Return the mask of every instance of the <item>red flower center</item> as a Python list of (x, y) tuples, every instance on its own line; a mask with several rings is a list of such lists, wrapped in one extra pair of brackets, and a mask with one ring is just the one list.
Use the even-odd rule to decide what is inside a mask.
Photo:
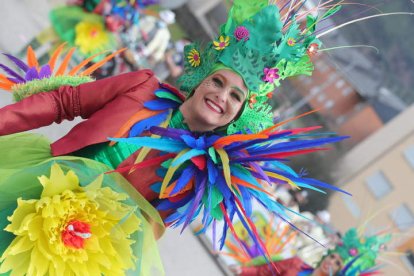
[(61, 235), (62, 239), (63, 242), (66, 246), (71, 247), (78, 249), (83, 249), (85, 240), (91, 237), (91, 234), (90, 225), (84, 222), (74, 220), (70, 222), (69, 222), (65, 229), (62, 233)]
[(194, 60), (197, 61), (199, 60), (199, 56), (196, 54), (194, 54), (193, 57)]
[(93, 31), (90, 32), (91, 37), (93, 38), (98, 34), (98, 30), (95, 28), (91, 30)]
[(220, 42), (219, 45), (220, 48), (224, 48), (226, 44), (225, 42)]

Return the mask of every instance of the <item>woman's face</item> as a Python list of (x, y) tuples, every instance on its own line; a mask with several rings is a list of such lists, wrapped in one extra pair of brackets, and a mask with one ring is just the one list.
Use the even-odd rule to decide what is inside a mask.
[(324, 275), (334, 275), (341, 269), (343, 265), (343, 261), (341, 257), (336, 253), (332, 253), (324, 258), (318, 268)]
[(195, 90), (193, 96), (186, 100), (180, 108), (186, 121), (192, 131), (210, 131), (228, 124), (234, 119), (242, 107), (248, 94), (248, 90), (245, 85), (243, 79), (237, 74), (229, 70), (219, 70), (203, 80), (203, 81)]

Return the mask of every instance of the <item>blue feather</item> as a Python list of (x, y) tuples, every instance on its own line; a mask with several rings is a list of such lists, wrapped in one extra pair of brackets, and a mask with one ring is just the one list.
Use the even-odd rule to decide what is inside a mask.
[(163, 110), (171, 108), (176, 108), (180, 105), (178, 103), (170, 100), (160, 99), (155, 99), (157, 100), (148, 101), (144, 103), (144, 107), (145, 107), (151, 110)]
[(134, 125), (132, 127), (129, 133), (129, 137), (135, 137), (140, 136), (143, 131), (149, 130), (150, 127), (159, 125), (160, 124), (164, 121), (165, 121), (170, 111), (166, 111), (148, 118), (140, 121)]
[(151, 190), (157, 193), (160, 193), (161, 188), (162, 184), (162, 182), (156, 182), (156, 183), (150, 186)]
[(343, 136), (341, 137), (333, 137), (310, 140), (292, 141), (280, 143), (268, 148), (269, 149), (263, 150), (257, 150), (253, 153), (257, 155), (264, 154), (271, 154), (280, 152), (291, 151), (299, 149), (310, 148), (318, 146), (329, 143), (334, 143), (348, 138), (347, 136)]
[(196, 156), (202, 155), (206, 153), (205, 152), (204, 150), (192, 149), (191, 150), (187, 152), (175, 160), (173, 161), (171, 165), (175, 167)]
[(183, 170), (180, 177), (178, 179), (176, 184), (171, 193), (171, 195), (175, 195), (178, 192), (183, 189), (191, 179), (193, 176), (195, 172), (195, 167), (193, 166), (189, 166)]

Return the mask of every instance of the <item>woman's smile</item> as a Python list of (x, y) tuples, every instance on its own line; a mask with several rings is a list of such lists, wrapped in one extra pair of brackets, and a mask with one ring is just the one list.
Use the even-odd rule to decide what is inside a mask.
[(223, 114), (224, 112), (223, 108), (219, 105), (213, 101), (209, 99), (205, 99), (205, 102), (207, 106), (208, 107), (213, 111), (219, 113), (219, 114)]

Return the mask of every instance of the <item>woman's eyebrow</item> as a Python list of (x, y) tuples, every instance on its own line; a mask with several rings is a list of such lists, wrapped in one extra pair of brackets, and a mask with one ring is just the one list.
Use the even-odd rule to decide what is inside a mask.
[(247, 92), (237, 86), (233, 86), (231, 87), (239, 91), (240, 92), (244, 95), (248, 94), (247, 93)]
[[(242, 93), (242, 94), (246, 96), (247, 94), (247, 92), (239, 87), (235, 85), (235, 86), (230, 87), (234, 89), (235, 89)], [(220, 78), (223, 79), (223, 78), (226, 79), (226, 77), (219, 73), (218, 72), (215, 76)]]

